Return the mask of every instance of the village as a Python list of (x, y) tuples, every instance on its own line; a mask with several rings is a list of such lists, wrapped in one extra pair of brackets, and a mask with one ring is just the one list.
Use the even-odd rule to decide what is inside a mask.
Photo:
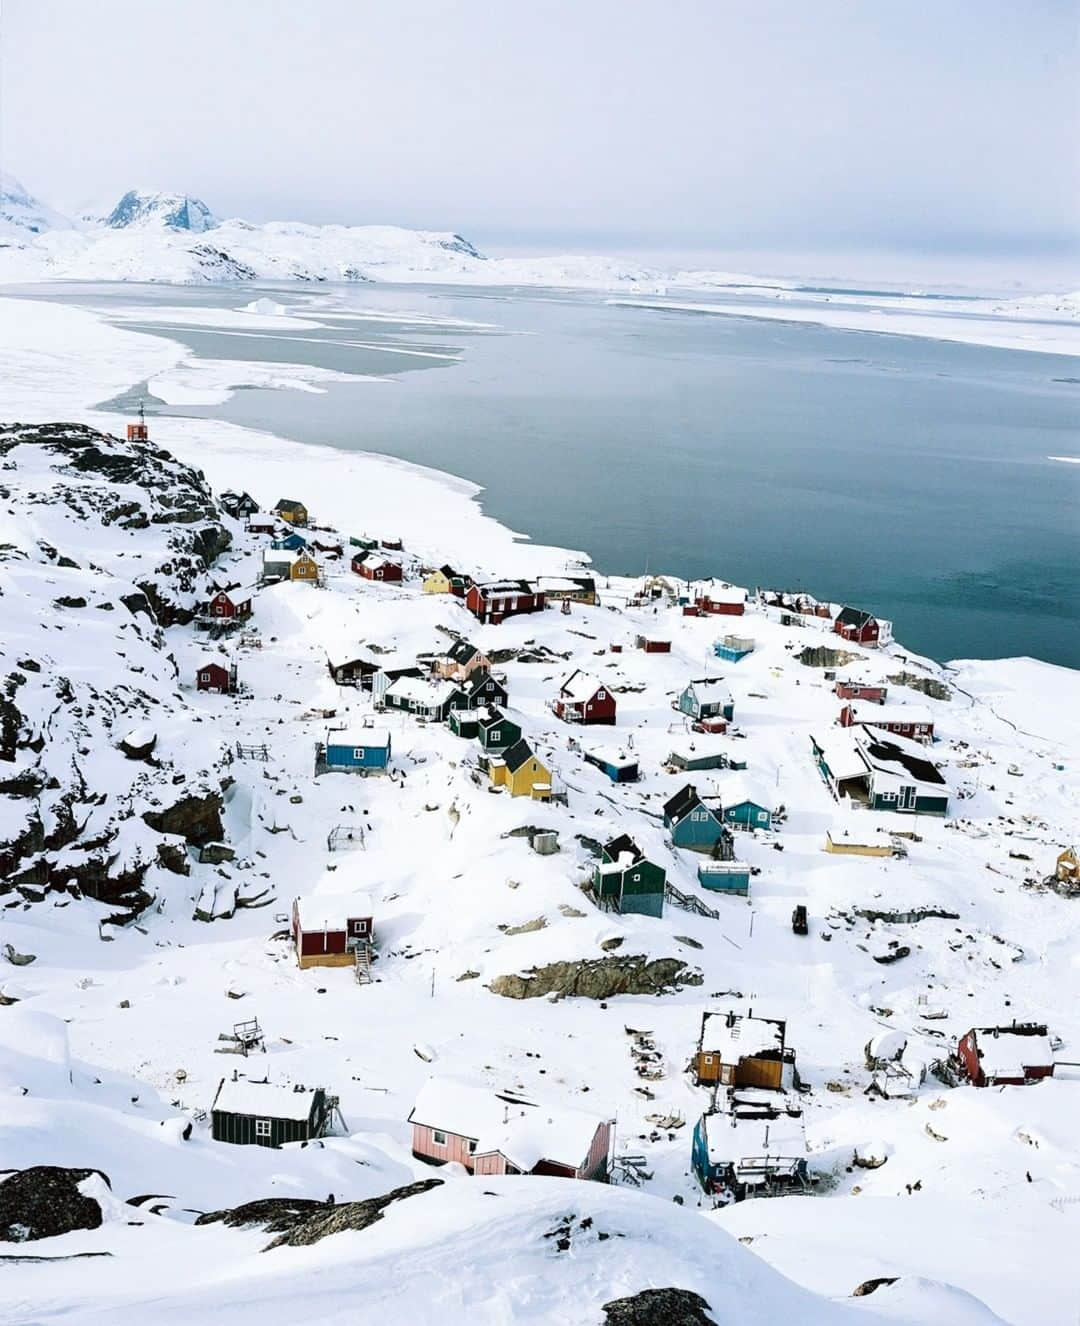
[[(582, 566), (524, 579), (418, 560), (394, 533), (329, 529), (296, 497), (266, 507), (247, 492), (227, 491), (220, 503), (237, 528), (233, 551), (215, 567), (194, 623), (171, 632), (185, 687), (231, 750), (225, 840), (195, 846), (193, 920), (227, 942), (228, 996), (246, 1002), (215, 1048), (245, 1061), (215, 1077), (196, 1038), (183, 1073), (159, 1084), (221, 1144), (272, 1147), (353, 1133), (357, 1092), (386, 1092), (388, 1055), (416, 1085), (397, 1119), (415, 1161), (482, 1174), (548, 1174), (666, 1188), (682, 1200), (723, 1207), (748, 1196), (808, 1195), (837, 1185), (836, 1153), (816, 1155), (806, 1127), (829, 1106), (826, 1090), (903, 1102), (956, 1085), (1023, 1087), (1074, 1071), (1044, 1003), (1022, 1005), (994, 992), (994, 975), (1023, 956), (998, 935), (966, 934), (954, 972), (918, 973), (923, 933), (961, 919), (961, 899), (986, 883), (973, 868), (936, 897), (911, 878), (929, 852), (960, 865), (980, 821), (1013, 822), (1004, 799), (971, 770), (993, 770), (993, 755), (953, 736), (957, 700), (938, 668), (899, 651), (889, 621), (805, 594), (654, 577), (603, 579)], [(836, 1082), (813, 1069), (821, 1009), (776, 993), (775, 963), (804, 965), (812, 982), (823, 942), (865, 955), (866, 1032)], [(1067, 898), (1080, 889), (1072, 846), (1045, 828), (1020, 885)], [(546, 1024), (571, 999), (590, 1045), (558, 1063), (528, 1004), (536, 995)], [(393, 1016), (383, 997), (418, 976), (429, 983), (434, 1025)], [(344, 1055), (284, 1054), (311, 1017), (334, 1027)], [(991, 982), (968, 1010), (955, 997), (974, 961)], [(485, 1004), (444, 1047), (454, 1011), (475, 988)], [(497, 947), (470, 911), (495, 908)], [(371, 1058), (365, 1028), (383, 1024), (383, 1044)], [(129, 439), (146, 440), (146, 421), (129, 426)], [(595, 1082), (580, 1081), (583, 1061), (596, 1066)]]

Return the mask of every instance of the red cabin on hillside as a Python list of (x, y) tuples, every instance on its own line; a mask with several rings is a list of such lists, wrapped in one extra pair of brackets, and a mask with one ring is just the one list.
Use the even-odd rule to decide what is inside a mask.
[(543, 610), (546, 606), (545, 595), (527, 581), (513, 580), (470, 585), (465, 597), (465, 605), (481, 623), (499, 624), (509, 617)]
[(353, 572), (368, 580), (386, 583), (400, 583), (404, 577), (401, 565), (385, 558), (368, 553), (354, 557), (351, 564)]
[(293, 903), (291, 927), (299, 966), (303, 968), (314, 966), (347, 966), (356, 964), (357, 949), (367, 950), (373, 941), (373, 907), (370, 895), (363, 892), (353, 892), (345, 894), (313, 895), (296, 898)]
[(934, 719), (929, 710), (921, 706), (873, 704), (862, 702), (850, 702), (842, 708), (839, 718), (841, 727), (863, 726), (876, 728), (888, 733), (924, 743), (931, 742), (934, 737)]
[(884, 685), (838, 680), (835, 686), (835, 693), (837, 697), (847, 700), (857, 700), (872, 703), (883, 704), (887, 698), (887, 687)]
[(1008, 1026), (970, 1029), (958, 1043), (958, 1056), (968, 1078), (974, 1086), (1023, 1085), (1054, 1075), (1053, 1050), (1046, 1025), (1031, 1023), (1014, 1023)]
[(223, 620), (245, 620), (252, 615), (252, 590), (248, 588), (234, 588), (227, 590), (221, 590), (210, 599), (205, 607), (205, 616)]
[(562, 685), (552, 707), (556, 715), (566, 721), (589, 725), (614, 725), (616, 721), (616, 700), (608, 688), (594, 677), (579, 670), (571, 674)]
[(196, 674), (196, 690), (224, 694), (234, 694), (237, 688), (237, 669), (235, 663), (227, 667), (219, 663), (210, 661), (200, 665)]
[(647, 653), (671, 653), (671, 640), (661, 639), (639, 635), (635, 640), (635, 647)]
[(711, 589), (706, 593), (696, 598), (695, 603), (699, 615), (745, 615), (746, 592), (744, 588), (730, 587)]
[(869, 646), (877, 646), (881, 636), (881, 623), (868, 612), (845, 606), (834, 620), (834, 632), (846, 640)]

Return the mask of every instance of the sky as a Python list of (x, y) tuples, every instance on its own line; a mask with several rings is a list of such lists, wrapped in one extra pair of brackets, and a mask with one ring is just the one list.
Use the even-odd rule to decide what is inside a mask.
[(506, 0), (36, 0), (1, 0), (0, 164), (47, 202), (68, 213), (111, 204), (127, 187), (148, 185), (196, 194), (221, 216), (404, 225), (461, 232), (490, 251), (584, 249), (645, 253), (917, 253), (945, 262), (1002, 254), (1019, 267), (1054, 263), (1080, 276), (1080, 0)]

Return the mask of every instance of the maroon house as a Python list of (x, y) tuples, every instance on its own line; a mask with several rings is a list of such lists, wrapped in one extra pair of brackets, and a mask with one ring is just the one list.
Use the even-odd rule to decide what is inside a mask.
[(373, 907), (370, 895), (361, 891), (343, 894), (315, 895), (296, 898), (293, 903), (291, 927), (298, 963), (301, 968), (313, 966), (344, 966), (355, 965), (357, 948), (367, 948), (373, 941)]
[(888, 688), (884, 685), (879, 685), (842, 680), (837, 680), (835, 687), (835, 693), (837, 697), (847, 700), (858, 700), (872, 703), (883, 704), (887, 698)]
[(878, 645), (881, 632), (878, 620), (865, 611), (845, 606), (834, 620), (834, 632), (846, 640), (857, 643), (871, 646)]
[(207, 661), (201, 664), (196, 673), (196, 690), (224, 694), (233, 694), (237, 686), (237, 670), (235, 664), (227, 667), (216, 662)]
[(744, 589), (733, 587), (711, 590), (697, 598), (694, 605), (698, 611), (698, 615), (744, 615), (745, 611), (746, 593)]
[(614, 725), (616, 721), (616, 700), (607, 687), (595, 678), (579, 670), (571, 674), (563, 683), (553, 705), (554, 713), (565, 721), (589, 725)]
[(540, 611), (546, 607), (545, 595), (524, 579), (471, 585), (465, 595), (465, 605), (481, 623), (499, 624), (508, 617)]
[(888, 733), (924, 743), (932, 742), (934, 738), (934, 719), (930, 711), (922, 706), (851, 701), (842, 708), (839, 717), (840, 725), (845, 728), (856, 726), (876, 728)]
[(234, 588), (227, 590), (221, 590), (204, 605), (204, 614), (209, 617), (224, 620), (245, 620), (252, 615), (252, 590), (248, 588)]
[(635, 640), (635, 647), (647, 653), (671, 653), (671, 641), (638, 635)]
[(400, 583), (403, 578), (402, 567), (398, 564), (380, 556), (367, 553), (353, 558), (351, 565), (353, 572), (368, 580), (386, 583)]
[(1014, 1023), (1009, 1026), (971, 1029), (959, 1040), (957, 1054), (966, 1075), (974, 1086), (1023, 1085), (1054, 1075), (1053, 1050), (1046, 1025), (1031, 1023)]

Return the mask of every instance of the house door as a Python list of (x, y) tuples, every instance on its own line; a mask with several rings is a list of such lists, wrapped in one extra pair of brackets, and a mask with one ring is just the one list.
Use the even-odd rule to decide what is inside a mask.
[(916, 803), (916, 789), (914, 786), (906, 785), (899, 788), (898, 803), (898, 809), (903, 810), (914, 810)]

